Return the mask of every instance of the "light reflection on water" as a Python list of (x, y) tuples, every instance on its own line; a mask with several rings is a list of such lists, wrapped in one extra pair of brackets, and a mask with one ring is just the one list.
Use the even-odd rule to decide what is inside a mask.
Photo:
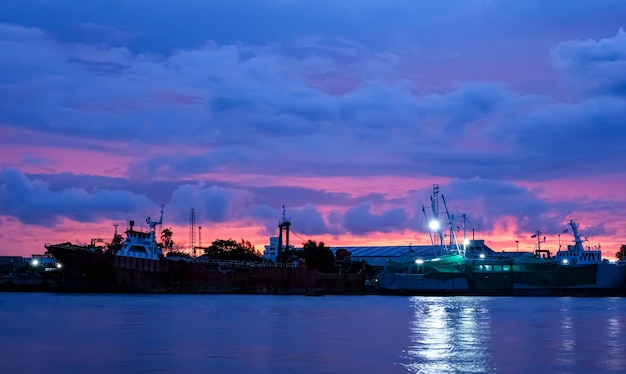
[(405, 365), (409, 371), (419, 373), (454, 373), (458, 372), (471, 373), (479, 373), (488, 371), (486, 365), (486, 348), (489, 338), (489, 314), (487, 309), (480, 306), (480, 299), (466, 298), (411, 298), (411, 306), (415, 313), (410, 327), (411, 344), (407, 352), (408, 363)]
[(523, 298), (501, 297), (390, 297), (378, 296), (356, 297), (328, 296), (324, 297), (219, 295), (76, 295), (0, 293), (0, 373), (125, 373), (148, 372), (173, 373), (525, 373), (626, 373), (626, 298)]
[(408, 349), (401, 353), (401, 362), (408, 372), (417, 373), (567, 373), (580, 372), (601, 373), (608, 372), (621, 373), (626, 371), (626, 298), (540, 298), (436, 297), (413, 297), (409, 303), (413, 311), (413, 318), (410, 323), (410, 341)]
[(575, 350), (576, 348), (576, 331), (573, 325), (573, 320), (570, 309), (570, 305), (571, 299), (565, 298), (560, 300), (563, 306), (560, 308), (561, 318), (560, 329), (559, 333), (560, 341), (560, 347), (557, 354), (557, 360), (567, 367), (571, 367), (575, 364), (576, 354)]

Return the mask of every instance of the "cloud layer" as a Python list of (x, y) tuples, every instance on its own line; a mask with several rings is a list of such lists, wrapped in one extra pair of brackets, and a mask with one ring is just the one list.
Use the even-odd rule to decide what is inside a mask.
[[(14, 17), (0, 16), (0, 168), (0, 216), (28, 227), (53, 227), (70, 222), (100, 222), (124, 219), (131, 213), (154, 215), (163, 203), (170, 223), (184, 229), (192, 206), (203, 225), (245, 230), (261, 245), (274, 230), (284, 205), (300, 234), (340, 242), (369, 237), (411, 238), (426, 225), (421, 205), (427, 206), (433, 183), (439, 183), (457, 215), (466, 214), (470, 227), (495, 236), (525, 235), (538, 229), (555, 234), (569, 216), (586, 217), (588, 230), (611, 241), (626, 232), (626, 225), (618, 219), (596, 222), (622, 209), (626, 197), (618, 192), (605, 196), (584, 185), (626, 179), (621, 169), (626, 157), (626, 74), (626, 38), (616, 10), (626, 6), (616, 1), (578, 2), (544, 5), (540, 13), (533, 1), (515, 5), (481, 1), (459, 2), (455, 12), (430, 2), (358, 3), (251, 1), (246, 8), (188, 0), (178, 4), (176, 13), (167, 2), (150, 2), (150, 12), (138, 12), (143, 3), (8, 2)], [(69, 7), (76, 7), (71, 14), (55, 18)], [(370, 185), (372, 180), (385, 180), (385, 185)]]

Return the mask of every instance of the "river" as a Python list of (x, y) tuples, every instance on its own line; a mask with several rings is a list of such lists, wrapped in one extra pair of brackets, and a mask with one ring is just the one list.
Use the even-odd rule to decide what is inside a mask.
[(626, 372), (626, 298), (476, 297), (312, 296), (233, 295), (97, 295), (41, 293), (0, 293), (0, 373), (387, 373), (621, 373)]

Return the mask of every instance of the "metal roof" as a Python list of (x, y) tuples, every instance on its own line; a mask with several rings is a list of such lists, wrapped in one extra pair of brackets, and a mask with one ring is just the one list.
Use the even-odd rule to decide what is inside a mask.
[[(428, 245), (424, 246), (416, 246), (411, 245), (407, 246), (345, 246), (329, 247), (333, 253), (340, 249), (345, 249), (351, 253), (351, 259), (354, 261), (364, 260), (369, 264), (373, 266), (384, 266), (390, 258), (396, 259), (402, 257), (409, 259), (411, 258), (422, 257), (425, 259), (432, 258), (439, 256), (446, 252), (446, 248), (449, 250), (454, 250), (454, 246), (449, 246), (445, 247)], [(484, 245), (484, 241), (480, 240), (470, 242), (472, 243), (468, 249), (480, 249), (481, 251), (493, 253), (493, 250)]]

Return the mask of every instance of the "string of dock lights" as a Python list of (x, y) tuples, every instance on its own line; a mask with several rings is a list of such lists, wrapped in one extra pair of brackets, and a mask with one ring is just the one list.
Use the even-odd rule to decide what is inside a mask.
[[(34, 267), (38, 267), (40, 264), (38, 259), (33, 259), (30, 264)], [(56, 268), (58, 269), (62, 269), (62, 264), (60, 263), (56, 263)], [(45, 268), (45, 264), (42, 263), (41, 266), (42, 264)]]

